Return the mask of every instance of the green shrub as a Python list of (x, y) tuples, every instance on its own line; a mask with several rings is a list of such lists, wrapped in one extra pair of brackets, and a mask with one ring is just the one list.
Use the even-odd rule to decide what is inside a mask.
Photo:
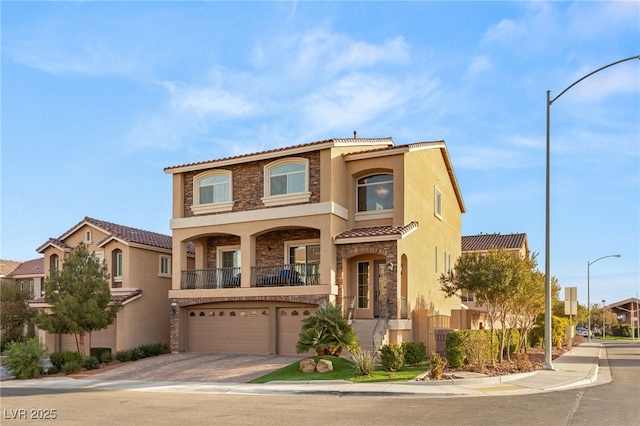
[(122, 362), (127, 362), (132, 360), (132, 351), (128, 350), (121, 350), (116, 353), (115, 358), (117, 361)]
[(404, 363), (404, 355), (401, 344), (386, 344), (380, 349), (382, 366), (385, 371), (393, 372), (398, 371), (403, 367)]
[(11, 343), (21, 343), (27, 340), (25, 336), (21, 327), (10, 327), (2, 331), (2, 336), (0, 342), (0, 352), (4, 352), (7, 348), (8, 349)]
[(354, 374), (362, 376), (370, 376), (375, 369), (375, 362), (376, 356), (374, 352), (368, 351), (364, 351), (359, 347), (357, 351), (356, 349), (351, 355), (352, 360), (354, 367)]
[(448, 365), (453, 368), (458, 368), (463, 366), (465, 362), (465, 351), (464, 342), (468, 333), (464, 331), (454, 331), (447, 333), (445, 341), (446, 347), (446, 357)]
[(50, 366), (46, 373), (46, 374), (51, 375), (58, 374), (61, 370), (60, 368), (55, 366), (56, 365), (51, 365), (53, 366)]
[(115, 357), (111, 351), (107, 352), (104, 352), (100, 355), (99, 360), (102, 363), (108, 364), (113, 362), (115, 359)]
[(100, 363), (99, 359), (95, 356), (90, 356), (88, 357), (87, 357), (83, 360), (82, 367), (87, 370), (92, 370), (97, 369), (100, 367)]
[(83, 360), (83, 357), (79, 352), (75, 351), (63, 351), (62, 354), (63, 354), (64, 362), (65, 364), (71, 362), (76, 362), (81, 365)]
[(633, 327), (629, 324), (617, 324), (613, 326), (612, 327), (612, 334), (613, 336), (624, 337), (632, 337), (633, 333)]
[(77, 373), (81, 370), (82, 366), (82, 363), (76, 360), (72, 360), (65, 363), (62, 368), (62, 372), (67, 375), (69, 374), (73, 374)]
[[(510, 354), (514, 354), (517, 348), (519, 337), (519, 330), (516, 328), (505, 329), (506, 334), (505, 345), (503, 352), (505, 354), (509, 353)], [(502, 334), (502, 330), (496, 330), (496, 336), (497, 342), (499, 342)]]
[(36, 338), (31, 338), (24, 342), (17, 342), (9, 343), (7, 348), (4, 353), (6, 357), (4, 363), (17, 379), (30, 379), (38, 377), (44, 373), (42, 365), (42, 359), (47, 353), (47, 347)]
[(491, 339), (489, 333), (482, 330), (472, 330), (469, 333), (464, 342), (465, 355), (468, 362), (474, 371), (479, 372), (484, 372), (487, 365), (491, 364), (495, 357), (495, 343), (492, 348)]
[(338, 356), (342, 348), (352, 352), (358, 343), (358, 337), (342, 314), (341, 307), (325, 301), (317, 309), (314, 313), (303, 319), (302, 326), (296, 348), (298, 354), (303, 354), (313, 349), (317, 353), (321, 352)]
[[(56, 368), (58, 372), (62, 370), (61, 369), (65, 362), (64, 353), (62, 352), (57, 352), (50, 354), (50, 359), (52, 363), (52, 367)], [(51, 368), (50, 370), (51, 375), (56, 373), (51, 373)]]
[(139, 347), (130, 350), (131, 356), (131, 361), (135, 361), (144, 358), (144, 353)]
[(94, 356), (98, 359), (100, 360), (102, 355), (102, 354), (106, 352), (111, 353), (111, 348), (101, 347), (95, 347), (90, 349), (90, 356)]
[(441, 380), (444, 369), (447, 363), (446, 359), (441, 356), (436, 352), (432, 352), (429, 361), (430, 368), (429, 373), (429, 378), (436, 380)]
[(402, 347), (406, 364), (414, 366), (420, 365), (426, 356), (426, 345), (422, 342), (403, 342)]
[(152, 344), (148, 344), (142, 345), (138, 348), (142, 354), (141, 358), (143, 358), (161, 355), (167, 351), (167, 346), (161, 343), (154, 343)]

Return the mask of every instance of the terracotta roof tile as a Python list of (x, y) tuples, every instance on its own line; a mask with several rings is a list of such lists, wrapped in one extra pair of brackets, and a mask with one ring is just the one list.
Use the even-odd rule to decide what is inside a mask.
[(0, 276), (3, 276), (8, 275), (14, 271), (21, 263), (22, 262), (9, 260), (0, 259)]
[(284, 151), (314, 146), (332, 142), (340, 144), (350, 143), (355, 145), (360, 144), (365, 145), (373, 143), (378, 143), (382, 141), (388, 141), (388, 143), (393, 144), (392, 137), (386, 138), (337, 138), (307, 143), (284, 147), (258, 152), (245, 154), (212, 160), (191, 163), (175, 166), (165, 167), (165, 172), (184, 167), (188, 167), (208, 164), (208, 163), (225, 161), (245, 158), (253, 156), (279, 152), (284, 152)]
[(7, 276), (12, 277), (20, 276), (43, 275), (44, 273), (44, 258), (35, 259), (23, 262), (12, 272)]
[(519, 233), (517, 234), (483, 234), (471, 236), (463, 236), (462, 239), (461, 249), (463, 253), (465, 252), (484, 251), (503, 248), (506, 249), (519, 249), (524, 246), (527, 238), (525, 233)]
[(345, 231), (337, 235), (334, 239), (364, 238), (362, 237), (392, 236), (395, 235), (403, 235), (419, 226), (417, 222), (412, 222), (403, 226), (382, 226), (374, 227), (356, 228)]

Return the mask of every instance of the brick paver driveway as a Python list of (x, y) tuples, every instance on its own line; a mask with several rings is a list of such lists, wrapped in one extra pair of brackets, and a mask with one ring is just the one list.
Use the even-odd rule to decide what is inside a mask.
[(181, 353), (179, 354), (168, 354), (139, 360), (114, 369), (92, 375), (87, 378), (102, 380), (124, 380), (200, 382), (245, 383), (304, 358), (302, 357), (286, 356), (251, 355), (235, 354)]

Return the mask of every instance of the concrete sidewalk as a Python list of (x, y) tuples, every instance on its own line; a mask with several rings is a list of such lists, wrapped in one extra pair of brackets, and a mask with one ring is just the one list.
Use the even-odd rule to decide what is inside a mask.
[[(541, 370), (534, 372), (495, 377), (431, 381), (416, 381), (397, 383), (353, 383), (345, 381), (272, 382), (263, 384), (157, 381), (105, 380), (95, 379), (47, 378), (22, 381), (15, 380), (2, 382), (2, 388), (28, 388), (115, 390), (162, 392), (270, 395), (320, 395), (331, 396), (428, 397), (503, 395), (526, 394), (552, 391), (592, 384), (598, 379), (600, 357), (604, 346), (601, 342), (584, 343), (552, 361), (554, 370)], [(607, 369), (603, 373), (597, 383), (605, 383), (611, 380)]]

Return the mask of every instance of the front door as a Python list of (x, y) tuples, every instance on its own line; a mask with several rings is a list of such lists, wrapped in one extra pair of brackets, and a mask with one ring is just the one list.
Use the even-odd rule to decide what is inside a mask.
[(374, 291), (374, 317), (378, 317), (380, 316), (383, 304), (386, 303), (386, 262), (383, 260), (375, 260), (374, 263), (374, 281), (373, 285)]

